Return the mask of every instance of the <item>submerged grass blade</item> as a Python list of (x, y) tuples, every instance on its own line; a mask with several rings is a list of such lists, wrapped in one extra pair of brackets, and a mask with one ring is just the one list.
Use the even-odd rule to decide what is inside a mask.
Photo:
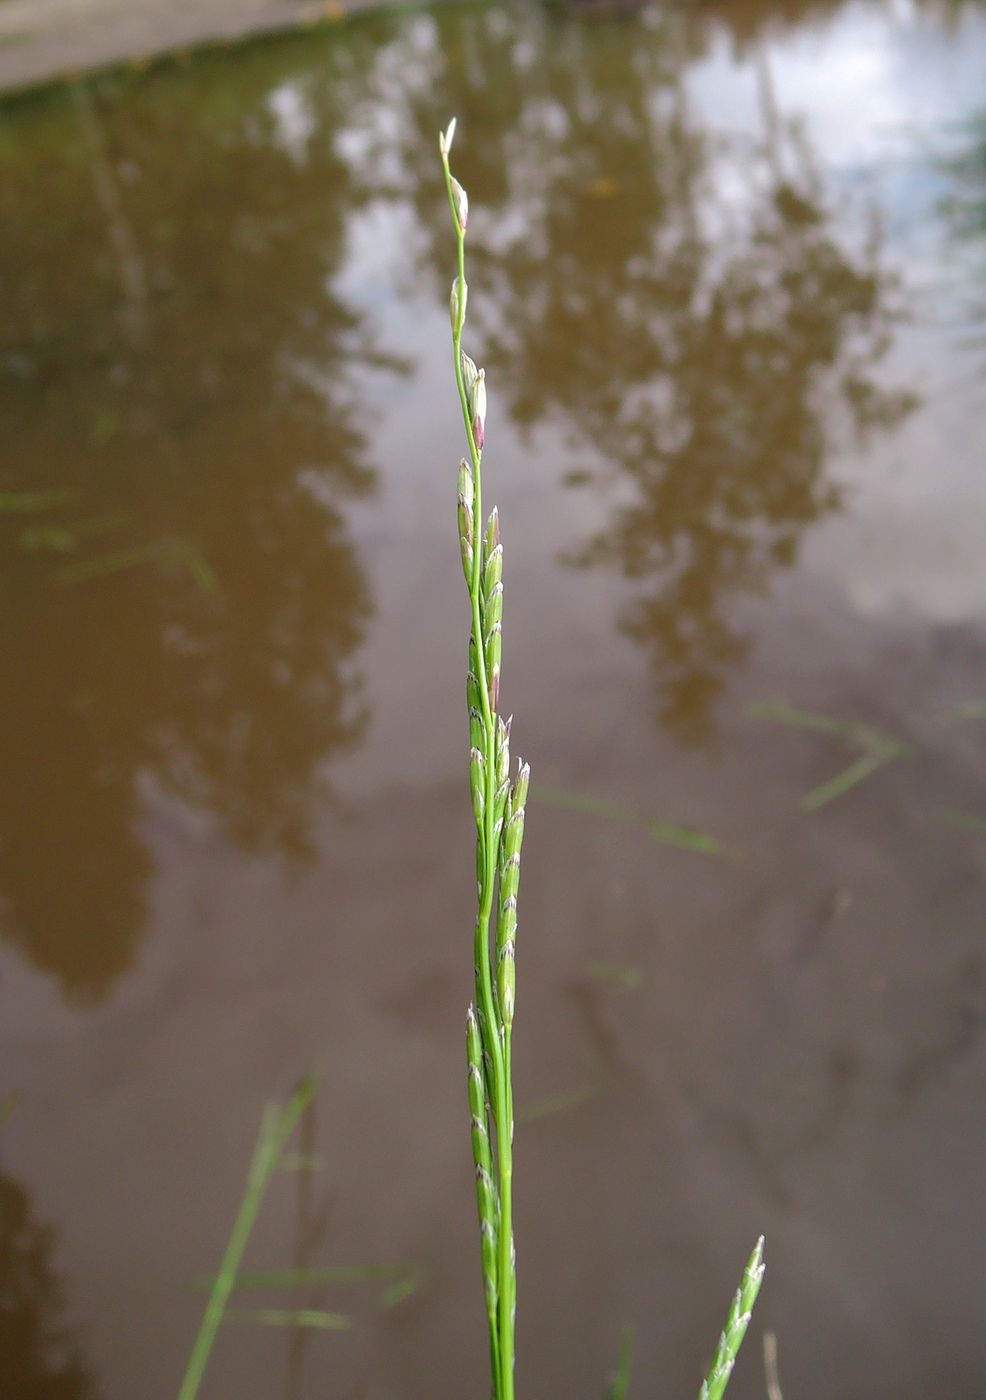
[(739, 1288), (732, 1302), (724, 1329), (720, 1337), (715, 1357), (699, 1393), (699, 1400), (720, 1400), (726, 1389), (736, 1358), (745, 1335), (764, 1274), (763, 1250), (764, 1240), (761, 1235), (748, 1262)]
[(151, 563), (174, 562), (182, 564), (203, 591), (210, 592), (216, 588), (216, 576), (202, 554), (184, 541), (158, 540), (145, 545), (135, 546), (67, 565), (56, 571), (54, 578), (58, 586), (69, 586), (109, 576)]
[(638, 825), (641, 819), (635, 811), (607, 800), (587, 794), (582, 794), (540, 785), (535, 795), (535, 801), (562, 810), (572, 811), (597, 816), (613, 822), (625, 825)]
[(420, 1270), (408, 1269), (403, 1276), (397, 1279), (380, 1293), (378, 1301), (381, 1308), (385, 1310), (391, 1310), (414, 1296), (419, 1292), (425, 1277)]
[(702, 855), (726, 859), (732, 863), (740, 864), (742, 857), (740, 852), (709, 833), (667, 822), (643, 816), (633, 809), (590, 794), (575, 793), (564, 789), (539, 787), (534, 800), (555, 808), (599, 817), (619, 825), (643, 828), (652, 839), (660, 844)]
[(955, 829), (983, 837), (986, 837), (986, 818), (959, 809), (941, 808), (936, 814), (939, 821)]
[(277, 1168), (282, 1153), (292, 1132), (311, 1102), (316, 1086), (314, 1077), (303, 1080), (284, 1108), (271, 1104), (265, 1110), (249, 1171), (245, 1191), (218, 1274), (214, 1281), (199, 1330), (178, 1395), (178, 1400), (195, 1400), (236, 1278), (240, 1263), (268, 1185)]
[(905, 744), (868, 725), (794, 707), (782, 700), (756, 702), (746, 706), (744, 712), (747, 716), (839, 738), (849, 745), (862, 750), (860, 757), (833, 777), (804, 795), (799, 802), (803, 811), (814, 812), (846, 793), (891, 761), (907, 754), (909, 750)]
[(0, 492), (0, 514), (9, 513), (32, 513), (60, 507), (69, 503), (72, 498), (71, 492), (58, 490), (31, 492)]
[(744, 707), (744, 714), (749, 717), (762, 719), (790, 727), (810, 730), (816, 732), (845, 737), (851, 727), (848, 722), (831, 716), (797, 708), (782, 700), (770, 700), (751, 703)]
[(304, 1328), (335, 1331), (350, 1329), (352, 1322), (348, 1315), (313, 1309), (284, 1310), (278, 1309), (228, 1309), (225, 1316), (226, 1321), (290, 1328)]
[[(399, 1280), (414, 1272), (410, 1266), (396, 1265), (342, 1265), (266, 1271), (245, 1271), (237, 1273), (231, 1281), (231, 1288), (235, 1290), (254, 1289), (289, 1289), (337, 1284), (383, 1282)], [(218, 1276), (197, 1278), (192, 1285), (196, 1290), (208, 1290), (215, 1286)]]
[(986, 700), (971, 699), (955, 705), (946, 713), (945, 722), (952, 724), (986, 719)]
[(602, 962), (595, 961), (588, 964), (587, 970), (590, 976), (598, 980), (607, 982), (621, 991), (628, 991), (637, 989), (642, 983), (643, 975), (637, 968)]
[(626, 1324), (622, 1330), (620, 1352), (617, 1368), (610, 1380), (605, 1392), (606, 1400), (626, 1400), (629, 1387), (634, 1338), (634, 1327)]
[(649, 835), (658, 843), (697, 854), (721, 858), (737, 865), (742, 861), (741, 853), (712, 835), (690, 828), (686, 828), (659, 821), (650, 821), (645, 825)]
[(516, 1113), (516, 1121), (520, 1124), (527, 1124), (577, 1108), (596, 1097), (599, 1092), (599, 1086), (595, 1084), (580, 1086), (548, 1095), (534, 1101), (525, 1108)]
[(875, 772), (890, 760), (887, 755), (877, 752), (864, 755), (831, 779), (820, 785), (802, 797), (800, 804), (805, 812), (814, 812), (847, 792)]
[(280, 1171), (288, 1173), (312, 1173), (319, 1172), (325, 1169), (326, 1164), (324, 1159), (316, 1154), (308, 1154), (301, 1153), (287, 1155), (282, 1158), (280, 1165)]

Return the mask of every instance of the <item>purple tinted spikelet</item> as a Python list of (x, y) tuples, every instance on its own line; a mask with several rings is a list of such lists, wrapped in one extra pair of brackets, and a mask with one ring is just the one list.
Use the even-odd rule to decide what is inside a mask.
[(489, 1324), (494, 1331), (498, 1296), (497, 1277), (497, 1251), (498, 1207), (488, 1126), (489, 1108), (480, 1031), (471, 1005), (467, 1013), (467, 1035), (468, 1095), (472, 1132), (472, 1143), (476, 1184), (477, 1209), (480, 1225), (483, 1276)]
[(471, 398), (472, 422), (472, 428), (474, 438), (478, 452), (483, 452), (485, 438), (485, 422), (487, 403), (485, 369), (480, 368), (478, 373)]
[(467, 228), (469, 205), (467, 193), (455, 177), (451, 177), (451, 184), (455, 217), (461, 232), (465, 233)]
[(474, 484), (471, 470), (466, 460), (462, 459), (459, 464), (458, 481), (458, 524), (460, 544), (460, 552), (466, 584), (471, 584), (473, 568), (474, 536), (473, 508), (474, 500)]

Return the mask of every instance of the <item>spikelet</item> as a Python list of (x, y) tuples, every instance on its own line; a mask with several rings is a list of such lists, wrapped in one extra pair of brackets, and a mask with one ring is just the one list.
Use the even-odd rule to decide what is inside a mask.
[(484, 572), (484, 592), (488, 590), (500, 577), (502, 573), (502, 549), (500, 556), (500, 566), (501, 573), (495, 578), (486, 579), (485, 574), (496, 550), (501, 544), (498, 508), (494, 506), (487, 520), (483, 538), (483, 553), (482, 560)]
[(512, 1024), (515, 1005), (515, 968), (517, 921), (517, 899), (519, 888), (521, 848), (524, 834), (525, 808), (530, 776), (530, 765), (519, 763), (518, 774), (508, 800), (508, 809), (500, 840), (499, 900), (495, 943), (498, 1005), (503, 1026), (509, 1029)]
[(465, 233), (468, 222), (468, 195), (457, 179), (451, 176), (451, 184), (454, 210), (457, 223), (461, 232)]
[(487, 395), (485, 377), (485, 369), (480, 368), (471, 397), (472, 425), (473, 436), (479, 453), (483, 451), (485, 440), (485, 422), (487, 407)]
[(699, 1393), (699, 1400), (720, 1400), (725, 1390), (748, 1325), (765, 1270), (763, 1259), (764, 1240), (761, 1235), (747, 1264), (741, 1284), (732, 1302), (724, 1329), (720, 1337), (715, 1358)]
[(486, 677), (491, 710), (496, 712), (498, 708), (502, 649), (502, 624), (498, 621), (491, 626), (484, 643)]
[(488, 1128), (489, 1115), (481, 1038), (474, 1010), (470, 1005), (467, 1014), (467, 1037), (468, 1091), (472, 1128), (472, 1142), (476, 1181), (476, 1195), (481, 1237), (482, 1262), (487, 1311), (492, 1338), (495, 1334), (498, 1295), (497, 1268), (497, 1235), (499, 1210), (494, 1182), (491, 1147)]
[(499, 838), (509, 793), (509, 763), (510, 755), (509, 744), (512, 716), (505, 721), (497, 715), (494, 799), (495, 800), (493, 838), (494, 849), (498, 848)]
[(470, 752), (470, 785), (473, 810), (478, 829), (482, 834), (485, 809), (485, 757), (479, 748), (473, 747)]
[(463, 384), (471, 413), (473, 393), (478, 378), (479, 372), (475, 363), (465, 351), (460, 350), (460, 361)]
[(477, 714), (481, 714), (481, 697), (478, 676), (479, 672), (476, 648), (474, 638), (470, 636), (468, 647), (468, 664), (466, 688), (467, 705), (470, 715), (475, 710)]
[(460, 296), (460, 281), (457, 277), (452, 284), (450, 295), (450, 316), (451, 326), (454, 334), (459, 334), (465, 319), (468, 295), (468, 287), (464, 279), (461, 282), (461, 300)]
[(471, 586), (473, 567), (474, 533), (473, 515), (474, 493), (474, 483), (471, 470), (466, 460), (462, 459), (459, 464), (458, 481), (458, 500), (457, 507), (461, 557), (466, 584)]

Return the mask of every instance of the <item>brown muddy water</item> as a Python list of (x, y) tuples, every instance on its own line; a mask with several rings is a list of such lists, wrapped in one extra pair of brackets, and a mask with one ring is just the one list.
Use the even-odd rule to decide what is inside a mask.
[(534, 772), (522, 893), (516, 1064), (520, 1395), (599, 1397), (625, 1322), (637, 1325), (633, 1396), (693, 1395), (753, 1238), (767, 1234), (768, 1281), (730, 1396), (763, 1396), (762, 1332), (776, 1331), (787, 1400), (969, 1398), (986, 1395), (986, 762), (986, 496), (982, 444), (986, 382), (986, 10), (904, 0), (897, 4), (725, 5), (632, 17), (481, 9), (383, 16), (13, 102), (0, 109), (0, 423), (0, 676), (0, 1392), (5, 1400), (155, 1400), (175, 1395), (202, 1309), (192, 1282), (219, 1263), (264, 1104), (313, 1066), (323, 1079), (302, 1147), (321, 1170), (285, 1173), (272, 1185), (246, 1258), (251, 1268), (396, 1264), (415, 1272), (402, 1301), (363, 1281), (236, 1299), (239, 1306), (326, 1307), (349, 1315), (350, 1331), (312, 1335), (230, 1320), (218, 1339), (202, 1398), (483, 1396), (486, 1354), (464, 1086), (463, 1019), (471, 988), (472, 865), (463, 684), (467, 617), (454, 530), (455, 467), (463, 442), (450, 377), (447, 303), (452, 249), (435, 145), (439, 126), (458, 113), (457, 168), (471, 195), (469, 347), (489, 372), (487, 488), (501, 508), (506, 552), (505, 703)]

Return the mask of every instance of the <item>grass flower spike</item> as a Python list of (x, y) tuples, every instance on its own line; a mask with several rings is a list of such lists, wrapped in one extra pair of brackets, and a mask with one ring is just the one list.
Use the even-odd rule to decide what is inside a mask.
[[(454, 118), (438, 139), (456, 242), (457, 270), (450, 297), (454, 371), (468, 451), (458, 468), (457, 521), (461, 560), (468, 590), (470, 614), (466, 692), (468, 718), (470, 795), (476, 827), (477, 913), (474, 940), (475, 1002), (468, 1009), (466, 1027), (467, 1079), (483, 1280), (491, 1359), (492, 1400), (514, 1400), (516, 1275), (512, 1220), (512, 1193), (514, 1125), (510, 1042), (516, 1008), (518, 900), (530, 766), (520, 760), (511, 783), (510, 746), (512, 719), (499, 714), (504, 604), (503, 553), (498, 512), (495, 505), (483, 525), (482, 463), (487, 409), (486, 374), (462, 347), (467, 305), (464, 252), (469, 197), (450, 171), (449, 156), (456, 127)], [(748, 1263), (698, 1400), (722, 1400), (764, 1273), (762, 1237)], [(616, 1400), (624, 1400), (629, 1378), (629, 1344), (610, 1392)]]
[(517, 896), (529, 766), (521, 763), (512, 786), (510, 780), (510, 721), (499, 714), (503, 608), (503, 556), (498, 513), (494, 507), (482, 529), (482, 466), (487, 408), (486, 374), (461, 347), (468, 299), (463, 253), (469, 210), (467, 193), (452, 174), (448, 162), (456, 125), (454, 119), (438, 139), (457, 248), (457, 273), (450, 296), (454, 371), (469, 454), (460, 464), (458, 479), (458, 531), (471, 615), (467, 679), (470, 793), (477, 832), (476, 870), (478, 906), (474, 937), (475, 1005), (467, 1014), (468, 1092), (494, 1400), (513, 1400), (516, 1293), (512, 1211), (513, 1100), (511, 1074), (511, 1037), (516, 996)]

